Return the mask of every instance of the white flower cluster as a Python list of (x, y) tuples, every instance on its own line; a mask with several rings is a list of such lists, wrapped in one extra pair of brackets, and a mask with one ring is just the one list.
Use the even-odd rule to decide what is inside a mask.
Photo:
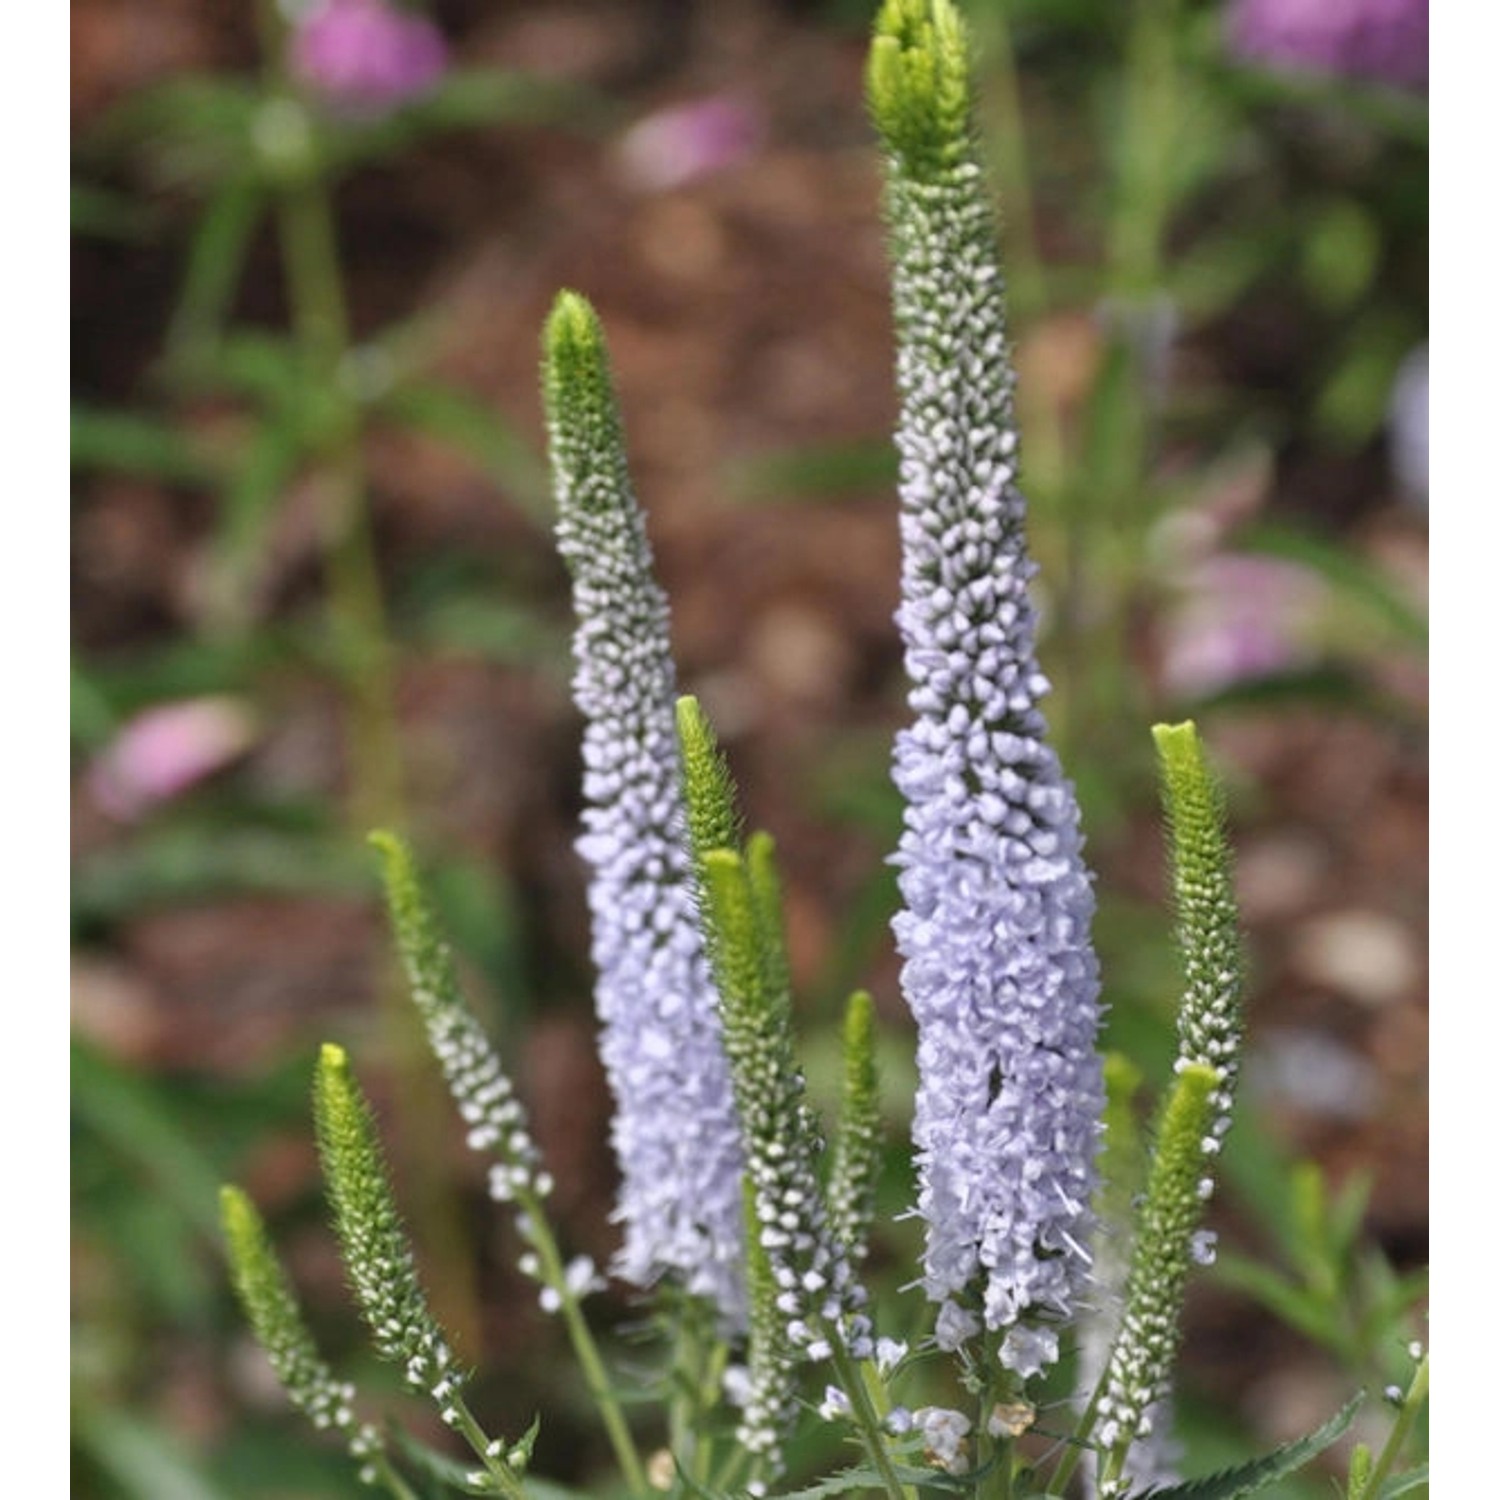
[(689, 1291), (712, 1300), (729, 1327), (744, 1327), (742, 1149), (714, 992), (697, 925), (684, 826), (667, 601), (652, 573), (651, 550), (627, 470), (598, 321), (582, 299), (564, 293), (549, 325), (549, 436), (558, 512), (557, 544), (572, 573), (576, 617), (574, 697), (584, 717), (584, 833), (577, 847), (593, 871), (589, 892), (602, 1057), (614, 1096), (613, 1141), (622, 1177), (617, 1214), (624, 1227), (619, 1273), (638, 1286), (651, 1286), (664, 1271), (676, 1273)]
[(1089, 1271), (1090, 1206), (1102, 1103), (1097, 965), (1089, 937), (1094, 904), (1074, 796), (1048, 743), (1038, 701), (1048, 688), (1034, 657), (1035, 617), (1025, 586), (1034, 569), (1026, 552), (1001, 289), (991, 213), (973, 160), (912, 170), (898, 157), (891, 162), (889, 198), (898, 343), (903, 561), (900, 623), (916, 721), (896, 739), (894, 778), (907, 803), (897, 862), (905, 907), (894, 922), (905, 994), (918, 1026), (920, 1083), (913, 1131), (920, 1163), (920, 1210), (928, 1225), (924, 1285), (940, 1309), (938, 1343), (954, 1348), (980, 1329), (1009, 1330), (1000, 1359), (1019, 1374), (1034, 1374), (1058, 1355), (1053, 1325), (1071, 1319)]

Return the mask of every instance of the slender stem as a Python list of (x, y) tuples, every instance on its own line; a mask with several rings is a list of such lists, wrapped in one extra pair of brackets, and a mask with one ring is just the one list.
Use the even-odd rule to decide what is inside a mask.
[(419, 1500), (418, 1496), (384, 1454), (374, 1456), (371, 1465), (379, 1480), (389, 1492), (395, 1500)]
[(646, 1495), (650, 1490), (645, 1468), (574, 1289), (569, 1285), (562, 1257), (539, 1197), (529, 1190), (518, 1193), (518, 1202), (526, 1218), (526, 1236), (537, 1254), (544, 1284), (557, 1294), (563, 1319), (578, 1362), (604, 1425), (626, 1483), (635, 1495)]
[(506, 1461), (491, 1454), (492, 1441), (474, 1417), (459, 1394), (449, 1400), (456, 1417), (455, 1428), (466, 1440), (489, 1474), (496, 1480), (502, 1493), (514, 1500), (525, 1500), (525, 1488), (515, 1471)]
[(833, 1349), (833, 1364), (850, 1402), (867, 1453), (880, 1475), (891, 1500), (915, 1500), (916, 1491), (912, 1487), (903, 1485), (896, 1473), (885, 1444), (881, 1418), (876, 1406), (885, 1404), (883, 1391), (874, 1396), (867, 1381), (868, 1361), (863, 1368), (850, 1355), (837, 1330), (832, 1329), (828, 1336)]
[(1088, 1440), (1097, 1416), (1098, 1405), (1103, 1389), (1102, 1377), (1071, 1437), (1050, 1481), (1050, 1487), (1055, 1493), (1062, 1494), (1067, 1482), (1082, 1456), (1092, 1450)]
[(370, 524), (361, 443), (361, 417), (357, 402), (343, 392), (340, 373), (350, 345), (349, 326), (327, 185), (314, 178), (284, 187), (279, 204), (280, 227), (295, 332), (310, 370), (330, 400), (327, 466), (334, 489), (327, 519), (327, 559), (332, 621), (350, 700), (349, 746), (353, 816), (361, 827), (399, 824), (402, 800), (400, 744), (386, 614)]
[[(314, 163), (278, 186), (277, 219), (294, 336), (311, 383), (327, 400), (323, 472), (331, 485), (325, 536), (329, 619), (346, 705), (345, 738), (349, 760), (350, 820), (360, 837), (371, 827), (399, 827), (405, 822), (401, 740), (396, 705), (394, 663), (370, 521), (363, 455), (362, 414), (341, 373), (352, 342), (330, 194)], [(445, 1091), (415, 1014), (404, 1002), (399, 985), (388, 979), (380, 988), (385, 1025), (397, 1068), (403, 1146), (421, 1169), (411, 1175), (419, 1195), (413, 1209), (441, 1272), (435, 1278), (442, 1319), (460, 1348), (476, 1349), (479, 1341), (478, 1299), (462, 1216), (442, 1165), (447, 1149), (438, 1131)]]
[(1370, 1496), (1377, 1496), (1402, 1449), (1427, 1398), (1429, 1378), (1429, 1356), (1424, 1354), (1414, 1374), (1403, 1400), (1396, 1420), (1378, 1458), (1372, 1468), (1364, 1492)]

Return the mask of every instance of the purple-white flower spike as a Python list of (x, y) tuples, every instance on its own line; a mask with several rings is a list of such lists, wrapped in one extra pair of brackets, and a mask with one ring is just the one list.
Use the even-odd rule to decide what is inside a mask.
[(600, 324), (584, 298), (568, 292), (559, 295), (546, 328), (544, 382), (561, 551), (571, 571), (576, 615), (574, 695), (584, 718), (584, 833), (577, 846), (593, 870), (589, 891), (602, 1057), (615, 1097), (613, 1140), (622, 1178), (617, 1213), (625, 1231), (617, 1272), (643, 1288), (666, 1272), (717, 1307), (729, 1329), (744, 1327), (743, 1151), (715, 994), (694, 911), (693, 882), (686, 845), (667, 602), (652, 573), (650, 548), (625, 463), (623, 437)]
[(939, 1304), (938, 1342), (952, 1348), (985, 1330), (1001, 1339), (1000, 1362), (1024, 1377), (1057, 1359), (1057, 1327), (1075, 1317), (1090, 1267), (1088, 1244), (1103, 1091), (1097, 1042), (1099, 980), (1089, 934), (1094, 905), (1073, 793), (1049, 744), (1038, 702), (1049, 686), (1037, 667), (1015, 427), (996, 232), (972, 139), (966, 41), (961, 21), (949, 0), (888, 0), (878, 24), (868, 80), (871, 111), (884, 140), (898, 353), (903, 561), (900, 623), (915, 721), (896, 738), (894, 778), (907, 803), (897, 862), (904, 907), (895, 920), (904, 992), (917, 1022), (920, 1081), (914, 1128), (920, 1168), (920, 1210), (927, 1223), (924, 1289)]

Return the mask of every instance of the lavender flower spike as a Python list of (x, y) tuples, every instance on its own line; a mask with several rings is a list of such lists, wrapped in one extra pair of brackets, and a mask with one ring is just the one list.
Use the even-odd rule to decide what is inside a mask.
[(544, 382), (561, 551), (572, 573), (576, 616), (574, 695), (584, 718), (584, 833), (577, 846), (594, 871), (589, 890), (602, 1056), (615, 1098), (613, 1140), (622, 1178), (617, 1214), (626, 1235), (616, 1268), (628, 1280), (644, 1288), (664, 1273), (676, 1274), (690, 1292), (712, 1300), (731, 1329), (745, 1326), (742, 1148), (714, 990), (693, 906), (693, 882), (686, 845), (666, 598), (652, 575), (650, 548), (626, 468), (622, 434), (601, 327), (587, 301), (565, 291), (558, 298), (546, 328)]
[(973, 145), (965, 34), (950, 0), (887, 0), (877, 26), (868, 79), (870, 106), (887, 151), (887, 197), (897, 326), (903, 558), (900, 624), (915, 721), (896, 738), (893, 778), (906, 799), (905, 826), (896, 860), (905, 908), (894, 920), (904, 991), (917, 1023), (920, 1079), (914, 1127), (920, 1170), (919, 1210), (927, 1222), (924, 1289), (938, 1303), (937, 1341), (952, 1349), (985, 1329), (1001, 1335), (1000, 1361), (1027, 1377), (1057, 1358), (1057, 1325), (1073, 1318), (1090, 1265), (1087, 1250), (1102, 1104), (1097, 965), (1089, 935), (1094, 903), (1072, 791), (1047, 743), (1038, 701), (1049, 688), (1034, 659), (1035, 616), (1025, 588), (1034, 568), (1026, 552), (999, 262), (993, 220)]

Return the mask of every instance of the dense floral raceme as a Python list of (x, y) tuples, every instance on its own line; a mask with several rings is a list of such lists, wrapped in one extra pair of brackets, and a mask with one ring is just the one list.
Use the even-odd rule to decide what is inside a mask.
[(693, 908), (693, 880), (686, 848), (666, 599), (652, 575), (650, 548), (625, 466), (623, 442), (598, 321), (582, 298), (564, 293), (548, 325), (546, 381), (550, 444), (558, 507), (557, 543), (571, 570), (576, 615), (574, 695), (584, 717), (584, 833), (577, 846), (594, 871), (589, 891), (602, 1055), (615, 1098), (613, 1138), (622, 1177), (618, 1214), (625, 1225), (620, 1274), (643, 1287), (668, 1270), (716, 1304), (731, 1327), (744, 1324), (743, 1153), (713, 987)]
[(1098, 975), (1089, 935), (1094, 904), (1071, 787), (1063, 778), (1037, 703), (1048, 687), (1037, 666), (1012, 404), (1013, 383), (992, 214), (969, 138), (962, 36), (951, 7), (892, 4), (870, 68), (871, 107), (886, 141), (901, 411), (897, 437), (901, 464), (902, 602), (898, 612), (915, 720), (896, 740), (894, 777), (907, 805), (897, 862), (904, 907), (895, 920), (905, 995), (918, 1025), (920, 1082), (914, 1128), (920, 1168), (920, 1211), (927, 1224), (925, 1288), (939, 1302), (938, 1341), (951, 1348), (984, 1328), (1008, 1331), (1000, 1357), (1013, 1371), (1031, 1375), (1058, 1357), (1054, 1324), (1072, 1317), (1089, 1267), (1090, 1204), (1103, 1094), (1097, 1047)]

